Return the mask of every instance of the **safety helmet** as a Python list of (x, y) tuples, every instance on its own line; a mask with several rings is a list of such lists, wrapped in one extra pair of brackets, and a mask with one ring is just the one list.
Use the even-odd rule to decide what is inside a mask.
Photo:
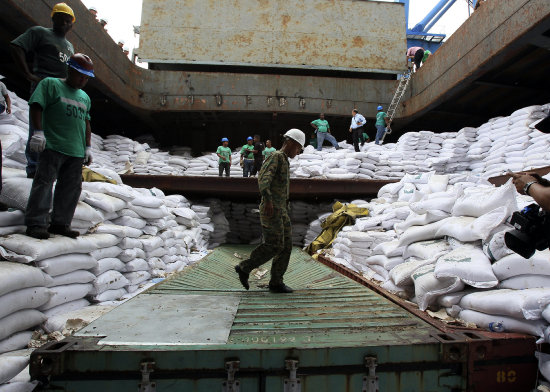
[(71, 56), (67, 64), (72, 68), (76, 70), (81, 73), (90, 77), (95, 77), (94, 72), (93, 63), (91, 59), (87, 55), (80, 53), (76, 53)]
[(287, 138), (289, 138), (299, 143), (303, 149), (305, 142), (305, 134), (301, 130), (294, 128), (289, 130), (283, 135)]
[(117, 44), (123, 44), (124, 46), (125, 42), (123, 39), (119, 39), (117, 42)]
[(229, 139), (225, 137), (221, 139), (221, 142), (229, 142)]
[(65, 3), (57, 3), (53, 8), (51, 13), (51, 17), (52, 17), (57, 13), (63, 13), (72, 16), (72, 22), (74, 23), (76, 19), (73, 11), (71, 7), (70, 7)]
[(378, 111), (382, 110), (383, 108), (380, 104), (377, 108)]
[(93, 11), (97, 12), (98, 11), (96, 7), (95, 6), (91, 6), (89, 9), (89, 11)]
[(248, 138), (247, 136), (247, 141), (253, 140), (253, 139), (250, 135)]

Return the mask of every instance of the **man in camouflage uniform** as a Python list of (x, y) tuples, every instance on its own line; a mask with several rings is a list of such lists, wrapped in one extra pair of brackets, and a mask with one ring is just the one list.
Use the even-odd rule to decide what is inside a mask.
[(263, 242), (251, 253), (250, 258), (241, 262), (235, 269), (244, 288), (248, 290), (249, 286), (248, 280), (250, 272), (273, 258), (269, 288), (270, 292), (283, 293), (292, 293), (292, 289), (283, 283), (283, 276), (287, 269), (292, 249), (292, 236), (291, 223), (288, 214), (289, 188), (290, 177), (289, 172), (289, 158), (294, 158), (303, 148), (305, 141), (305, 134), (297, 129), (291, 129), (285, 135), (285, 141), (281, 149), (271, 154), (261, 168), (258, 179), (260, 193), (262, 197), (260, 207), (260, 217), (262, 228)]

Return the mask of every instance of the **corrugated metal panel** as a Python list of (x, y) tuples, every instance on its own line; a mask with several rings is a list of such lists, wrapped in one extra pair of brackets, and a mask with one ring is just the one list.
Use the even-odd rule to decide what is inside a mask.
[(404, 55), (406, 48), (404, 6), (399, 3), (341, 0), (304, 0), (296, 2), (275, 0), (219, 0), (215, 1), (193, 0), (144, 0), (143, 4), (140, 40), (140, 57), (151, 62), (272, 66), (284, 66), (316, 68), (371, 70), (391, 72), (402, 70), (405, 66)]
[[(407, 344), (434, 341), (430, 336), (432, 329), (425, 323), (372, 291), (317, 262), (301, 250), (295, 249), (288, 269), (285, 275), (285, 282), (295, 289), (294, 293), (286, 295), (273, 294), (268, 291), (269, 271), (259, 279), (251, 273), (251, 291), (245, 291), (240, 284), (233, 268), (240, 260), (235, 254), (245, 259), (251, 250), (251, 246), (222, 246), (199, 263), (147, 292), (153, 294), (199, 294), (240, 296), (240, 302), (231, 332), (228, 344), (262, 345), (262, 340), (252, 339), (260, 335), (269, 347), (273, 347), (273, 342), (277, 341), (277, 346), (294, 346), (297, 339), (305, 341), (305, 347), (343, 346), (363, 344)], [(259, 270), (270, 270), (269, 262)]]

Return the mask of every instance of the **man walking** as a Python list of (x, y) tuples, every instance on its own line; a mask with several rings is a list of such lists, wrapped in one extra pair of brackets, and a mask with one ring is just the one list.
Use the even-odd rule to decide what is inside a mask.
[(225, 176), (228, 177), (230, 176), (230, 168), (232, 161), (231, 154), (231, 150), (228, 146), (229, 142), (228, 138), (225, 137), (221, 139), (222, 145), (218, 147), (216, 153), (219, 158), (219, 177), (221, 177), (225, 169)]
[[(51, 233), (76, 238), (80, 233), (71, 230), (70, 226), (81, 192), (83, 163), (90, 164), (92, 160), (91, 148), (90, 105), (90, 97), (82, 90), (90, 77), (94, 77), (93, 63), (89, 57), (83, 54), (77, 53), (68, 60), (69, 69), (67, 79), (45, 78), (39, 83), (29, 101), (31, 118), (35, 131), (30, 141), (31, 150), (40, 154), (39, 164), (32, 185), (25, 216), (26, 234), (37, 239), (48, 239)], [(47, 230), (49, 210), (52, 203), (52, 186), (57, 179), (50, 224)]]
[(263, 161), (263, 157), (264, 145), (261, 141), (260, 135), (256, 134), (255, 136), (254, 134), (254, 144), (253, 142), (254, 148), (253, 152), (254, 156), (254, 167), (252, 172), (252, 176), (256, 176), (256, 174), (260, 171)]
[(383, 110), (383, 108), (380, 104), (377, 108), (376, 121), (375, 125), (377, 130), (375, 141), (375, 144), (379, 145), (386, 131), (386, 128), (389, 124), (389, 119), (387, 115)]
[(340, 148), (335, 138), (331, 135), (330, 131), (330, 127), (328, 122), (325, 118), (324, 113), (320, 113), (319, 119), (315, 120), (310, 123), (315, 130), (317, 137), (317, 151), (321, 151), (324, 140), (329, 141), (336, 149), (340, 149)]
[[(11, 52), (17, 66), (22, 72), (26, 79), (31, 82), (31, 96), (40, 81), (46, 77), (61, 78), (67, 78), (67, 61), (74, 52), (73, 45), (65, 38), (75, 22), (75, 17), (72, 9), (66, 3), (58, 3), (53, 8), (51, 14), (53, 28), (47, 28), (40, 26), (32, 27), (11, 42)], [(32, 178), (37, 170), (38, 154), (31, 151), (29, 143), (34, 133), (32, 122), (29, 117), (29, 136), (25, 151), (27, 162), (27, 177)], [(33, 58), (33, 63), (30, 70), (25, 58)]]
[(287, 269), (292, 249), (292, 243), (291, 222), (288, 214), (289, 186), (290, 179), (289, 172), (289, 159), (293, 158), (303, 149), (305, 141), (305, 134), (297, 129), (291, 129), (285, 133), (285, 140), (281, 150), (274, 152), (268, 161), (263, 166), (258, 177), (259, 190), (261, 195), (260, 214), (263, 242), (256, 248), (252, 252), (249, 259), (243, 261), (234, 267), (245, 290), (249, 289), (248, 277), (251, 271), (273, 258), (269, 291), (277, 293), (292, 293), (292, 289), (283, 283), (283, 276)]
[(358, 152), (360, 151), (359, 144), (361, 137), (362, 139), (363, 127), (366, 122), (365, 118), (360, 114), (359, 114), (357, 109), (352, 109), (352, 116), (351, 125), (349, 131), (352, 135), (352, 138), (355, 151)]
[(253, 143), (253, 138), (249, 136), (247, 139), (247, 143), (241, 149), (241, 159), (243, 170), (243, 177), (249, 177), (253, 171), (254, 165), (254, 156), (253, 152), (254, 148)]

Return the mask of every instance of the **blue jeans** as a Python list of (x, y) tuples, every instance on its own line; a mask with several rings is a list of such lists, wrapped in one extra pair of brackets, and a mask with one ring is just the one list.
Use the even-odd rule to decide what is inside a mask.
[(385, 133), (385, 131), (386, 127), (383, 125), (376, 125), (377, 131), (375, 140), (375, 144), (381, 144), (379, 143)]
[(317, 150), (320, 151), (322, 150), (322, 146), (324, 141), (325, 140), (329, 141), (335, 148), (339, 148), (339, 146), (335, 138), (330, 133), (326, 132), (319, 132), (318, 130), (317, 135)]
[(51, 225), (70, 226), (80, 196), (82, 185), (82, 172), (83, 158), (73, 157), (52, 150), (46, 149), (41, 153), (36, 173), (33, 181), (25, 215), (25, 226), (47, 227), (49, 211), (52, 204), (52, 187), (57, 178), (53, 202), (53, 207), (51, 218)]
[(254, 167), (254, 159), (244, 159), (243, 168), (243, 177), (248, 177), (252, 174)]

